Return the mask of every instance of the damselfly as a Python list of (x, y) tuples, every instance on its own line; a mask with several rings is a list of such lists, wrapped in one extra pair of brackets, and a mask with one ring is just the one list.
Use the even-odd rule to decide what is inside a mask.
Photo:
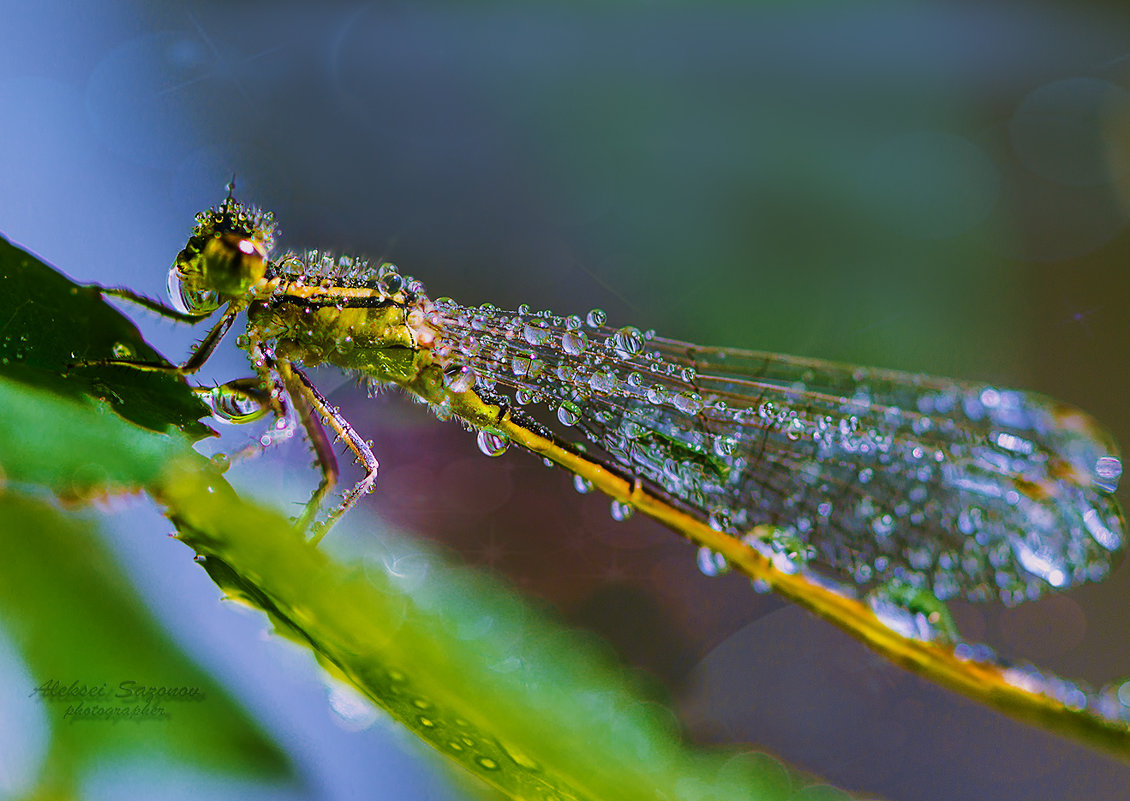
[[(1099, 720), (1125, 751), (1127, 708), (1113, 693), (1086, 695), (1075, 684), (996, 663), (989, 652), (957, 644), (939, 601), (955, 598), (1013, 603), (1108, 574), (1111, 554), (1123, 546), (1123, 518), (1114, 496), (1122, 466), (1112, 439), (1084, 412), (1035, 394), (928, 376), (678, 342), (630, 326), (611, 327), (598, 309), (581, 318), (521, 307), (513, 311), (430, 298), (421, 283), (392, 266), (314, 251), (273, 256), (276, 226), (271, 214), (237, 203), (230, 195), (220, 206), (202, 213), (170, 273), (170, 289), (179, 312), (125, 290), (105, 290), (180, 320), (199, 321), (219, 311), (219, 318), (183, 366), (131, 362), (136, 368), (190, 374), (199, 369), (242, 312), (248, 324), (237, 342), (248, 353), (257, 378), (229, 383), (213, 393), (216, 409), (238, 419), (255, 406), (274, 412), (277, 423), (263, 438), (264, 445), (302, 427), (313, 444), (323, 477), (298, 522), (319, 537), (373, 486), (379, 463), (366, 443), (301, 370), (325, 363), (357, 373), (377, 385), (395, 385), (427, 403), (440, 419), (454, 418), (476, 432), (481, 450), (497, 456), (512, 442), (573, 473), (580, 488), (596, 487), (612, 496), (614, 517), (641, 510), (699, 544), (708, 571), (732, 561), (752, 577), (832, 620), (901, 663), (1019, 714), (1046, 719), (1049, 711)], [(321, 419), (355, 454), (366, 473), (323, 521), (317, 514), (339, 472)]]

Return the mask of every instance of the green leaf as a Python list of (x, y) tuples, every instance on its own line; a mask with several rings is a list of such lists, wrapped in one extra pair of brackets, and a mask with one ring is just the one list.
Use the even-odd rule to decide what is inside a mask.
[(179, 434), (157, 434), (125, 421), (114, 412), (108, 403), (94, 405), (0, 376), (0, 469), (7, 480), (45, 486), (64, 498), (87, 498), (111, 492), (137, 490), (154, 481), (170, 460), (180, 457), (204, 460), (191, 450), (185, 437)]
[[(37, 681), (37, 701), (46, 707), (52, 738), (39, 792), (45, 796), (72, 792), (83, 771), (112, 760), (159, 754), (167, 759), (233, 775), (281, 778), (292, 773), (285, 756), (220, 686), (193, 664), (157, 626), (91, 530), (91, 521), (70, 519), (42, 501), (11, 493), (0, 496), (0, 620)], [(177, 696), (153, 695), (154, 688), (176, 688)], [(85, 688), (99, 694), (82, 697), (74, 694)]]
[(437, 556), (405, 541), (381, 541), (382, 562), (348, 565), (305, 543), (285, 518), (246, 503), (218, 476), (183, 470), (173, 472), (159, 493), (184, 541), (205, 558), (202, 565), (231, 598), (266, 612), (279, 633), (311, 648), (329, 672), (351, 683), (439, 752), (514, 798), (607, 799), (788, 799), (794, 780), (769, 758), (738, 758), (733, 754), (699, 752), (683, 744), (666, 711), (645, 700), (625, 672), (598, 643), (550, 620), (493, 580), (468, 569), (447, 565)]
[(102, 298), (98, 288), (80, 286), (0, 236), (0, 278), (6, 290), (6, 302), (0, 309), (0, 375), (71, 397), (90, 397), (107, 402), (124, 418), (151, 430), (162, 431), (173, 424), (195, 439), (211, 433), (199, 420), (210, 412), (180, 378), (158, 372), (145, 372), (121, 366), (75, 366), (81, 361), (118, 358), (160, 361), (162, 357), (144, 342), (135, 326)]

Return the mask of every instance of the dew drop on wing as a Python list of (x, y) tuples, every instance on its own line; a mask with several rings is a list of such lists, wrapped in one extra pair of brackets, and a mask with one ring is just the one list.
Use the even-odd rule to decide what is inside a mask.
[[(795, 541), (762, 546), (783, 571), (824, 570), (868, 587), (899, 577), (946, 598), (1022, 600), (1061, 586), (1100, 578), (1122, 541), (1123, 523), (1112, 493), (1122, 469), (1114, 445), (1085, 414), (1037, 395), (950, 380), (763, 353), (700, 347), (646, 335), (629, 326), (609, 332), (600, 309), (581, 318), (443, 305), (443, 322), (461, 332), (445, 345), (466, 364), (479, 368), (482, 387), (523, 394), (534, 417), (543, 409), (597, 446), (596, 456), (641, 481), (673, 505), (692, 510), (707, 524), (718, 508), (730, 513), (726, 531), (749, 531), (764, 524), (788, 532)], [(622, 517), (630, 508), (618, 503), (613, 516)]]

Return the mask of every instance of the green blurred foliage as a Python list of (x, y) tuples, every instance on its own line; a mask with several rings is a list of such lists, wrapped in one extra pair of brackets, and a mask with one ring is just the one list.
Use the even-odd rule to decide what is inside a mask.
[[(46, 706), (51, 738), (38, 793), (44, 797), (72, 794), (87, 771), (107, 763), (154, 756), (233, 776), (281, 779), (291, 774), (287, 758), (223, 688), (193, 663), (158, 626), (93, 532), (92, 520), (68, 516), (39, 499), (15, 493), (0, 495), (0, 621), (41, 689), (37, 700)], [(143, 690), (162, 687), (194, 689), (193, 701), (139, 696)], [(51, 688), (75, 684), (105, 691), (90, 697), (51, 698)], [(137, 713), (143, 718), (116, 722), (81, 717), (101, 709), (111, 714)]]

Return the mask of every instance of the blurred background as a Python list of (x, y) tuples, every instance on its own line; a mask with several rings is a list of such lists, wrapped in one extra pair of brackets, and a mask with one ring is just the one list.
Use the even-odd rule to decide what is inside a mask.
[[(1130, 15), (1120, 3), (605, 3), (102, 2), (94, 6), (44, 0), (7, 9), (0, 39), (0, 232), (81, 282), (124, 285), (163, 298), (166, 272), (200, 209), (219, 202), (234, 173), (239, 198), (276, 211), (285, 247), (317, 247), (393, 260), (437, 296), (574, 313), (601, 306), (610, 320), (697, 342), (778, 351), (1034, 389), (1084, 407), (1130, 443), (1130, 322)], [(483, 566), (609, 642), (678, 711), (690, 740), (768, 752), (856, 793), (893, 799), (1125, 799), (1130, 768), (988, 711), (899, 670), (823, 623), (734, 577), (699, 575), (692, 548), (648, 520), (612, 521), (606, 499), (575, 494), (569, 477), (517, 452), (486, 460), (468, 434), (391, 395), (372, 399), (336, 375), (317, 373), (319, 382), (374, 447), (383, 467), (377, 492), (342, 525), (348, 533), (380, 525), (432, 540), (456, 559)], [(233, 613), (151, 505), (137, 499), (106, 514), (107, 543), (174, 637), (280, 739), (300, 770), (302, 790), (237, 787), (183, 770), (209, 797), (459, 799), (466, 791), (393, 724), (335, 713), (310, 659), (265, 635), (262, 618)], [(1130, 675), (1130, 569), (1120, 568), (1105, 582), (1013, 609), (954, 604), (965, 636), (1095, 685)], [(231, 472), (237, 487), (282, 507), (304, 499), (317, 480), (297, 442)], [(151, 796), (171, 773), (110, 764), (87, 782), (90, 797)], [(128, 309), (149, 340), (177, 361), (201, 333)], [(220, 382), (248, 374), (245, 356), (229, 341), (200, 377)], [(200, 448), (238, 447), (255, 433), (240, 428)], [(8, 792), (18, 796), (23, 768), (7, 757)], [(34, 745), (43, 714), (20, 717)]]

